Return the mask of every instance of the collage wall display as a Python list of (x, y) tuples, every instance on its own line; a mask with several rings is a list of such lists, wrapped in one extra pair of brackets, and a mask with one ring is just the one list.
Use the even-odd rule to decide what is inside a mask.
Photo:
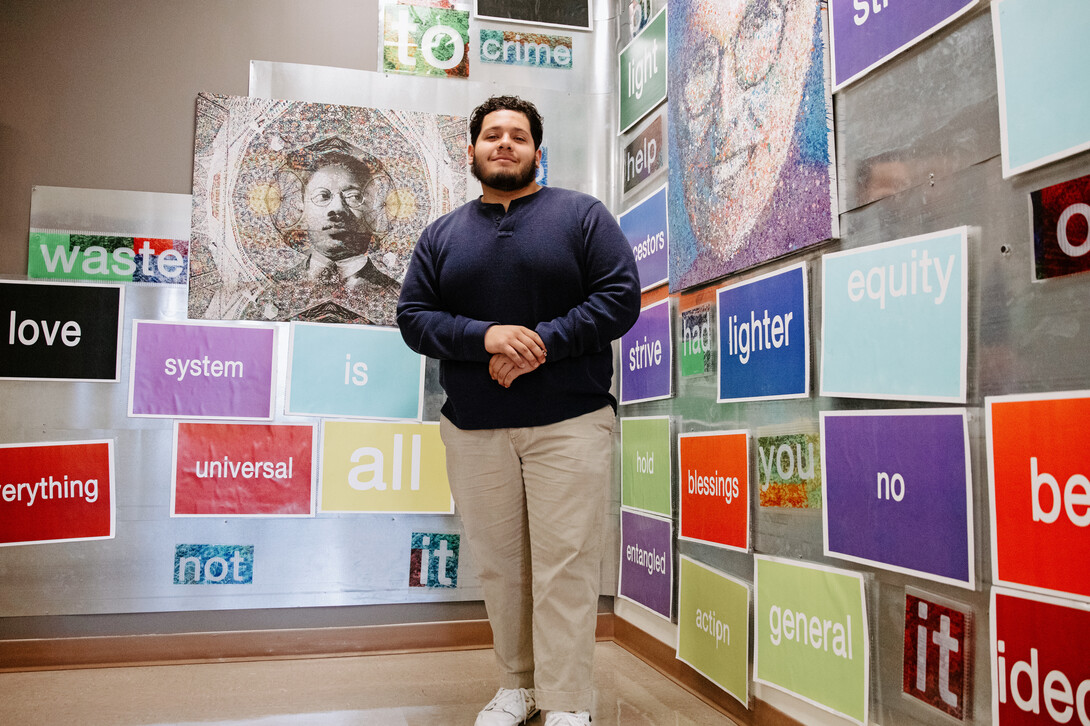
[[(635, 517), (657, 516), (662, 534), (673, 523), (679, 658), (747, 707), (750, 678), (853, 723), (867, 724), (877, 703), (891, 704), (870, 682), (870, 658), (895, 659), (906, 699), (892, 708), (907, 722), (1021, 723), (1038, 713), (1042, 723), (1090, 722), (1090, 670), (1066, 657), (1058, 627), (1036, 627), (1046, 610), (1071, 628), (1090, 611), (1085, 573), (1090, 561), (1090, 441), (1081, 433), (1090, 421), (1090, 391), (1064, 390), (1061, 381), (1013, 396), (981, 393), (1002, 390), (1003, 352), (989, 347), (987, 311), (1012, 303), (987, 279), (997, 227), (977, 208), (948, 203), (938, 212), (902, 212), (929, 200), (879, 195), (883, 218), (838, 204), (835, 183), (803, 169), (790, 132), (780, 134), (792, 151), (745, 171), (758, 152), (734, 154), (763, 81), (777, 77), (763, 111), (791, 105), (790, 44), (802, 3), (712, 3), (668, 2), (668, 98), (625, 116), (638, 85), (620, 85), (622, 222), (639, 217), (665, 188), (669, 292), (646, 280), (643, 311), (670, 311), (654, 337), (644, 322), (621, 342), (622, 568), (630, 566)], [(988, 13), (977, 0), (883, 3), (831, 0), (815, 4), (810, 82), (829, 72), (834, 91), (855, 99), (910, 67), (897, 59), (970, 25), (994, 30), (1002, 119), (1002, 170), (997, 133), (993, 180), (1025, 172), (1090, 149), (1090, 125), (1066, 112), (1061, 89), (1087, 88), (1070, 70), (1084, 67), (1085, 46), (1068, 38), (1090, 30), (1090, 6), (1064, 1), (1040, 13), (1024, 0), (993, 0)], [(1086, 267), (1090, 245), (1090, 186), (1084, 161), (1020, 187), (1021, 221), (1004, 227), (1001, 254), (1031, 260), (1016, 279), (1042, 296)], [(677, 358), (671, 387), (635, 393), (641, 351), (668, 359), (656, 346), (668, 330)], [(650, 444), (635, 445), (635, 428), (661, 421), (657, 457), (672, 451), (678, 457), (675, 479), (650, 485)], [(781, 189), (799, 190), (802, 178), (824, 191), (825, 203), (776, 204)], [(750, 654), (725, 648), (731, 633), (745, 633), (753, 619), (752, 676), (736, 669)], [(646, 223), (628, 235), (638, 258), (654, 251), (655, 231)], [(988, 653), (973, 647), (974, 622), (982, 611), (992, 616)], [(801, 107), (790, 125), (812, 152), (818, 138)], [(1055, 31), (1062, 66), (1046, 72), (1039, 50)], [(867, 614), (900, 587), (899, 620)], [(622, 584), (619, 595), (663, 616), (645, 593)], [(668, 154), (659, 150), (655, 134), (659, 117), (669, 117)], [(840, 243), (777, 263), (784, 254), (837, 237)], [(1089, 307), (1085, 282), (1071, 279), (1065, 294)], [(737, 185), (730, 204), (717, 202), (726, 177)], [(784, 230), (816, 230), (817, 211), (835, 222), (816, 235)], [(806, 723), (825, 719), (797, 704), (793, 715)], [(791, 530), (812, 531), (820, 524), (818, 549)], [(1038, 160), (1017, 165), (1014, 154), (1032, 148)], [(817, 108), (821, 92), (806, 90), (805, 109)], [(849, 172), (856, 151), (844, 134)], [(631, 65), (631, 48), (622, 46), (619, 63)], [(652, 53), (646, 53), (646, 77), (656, 72)], [(1060, 345), (1078, 359), (1086, 347)], [(792, 247), (776, 247), (778, 234), (791, 238)], [(687, 151), (698, 138), (705, 157)]]
[[(644, 303), (639, 322), (618, 344), (620, 549), (617, 596), (677, 631), (677, 657), (748, 709), (754, 694), (787, 693), (805, 722), (815, 713), (864, 725), (877, 717), (914, 723), (1090, 723), (1087, 565), (1090, 561), (1090, 381), (1083, 370), (1090, 242), (1086, 69), (1090, 6), (1081, 0), (929, 1), (630, 2), (616, 64), (619, 217), (639, 262)], [(205, 94), (198, 96), (192, 196), (38, 187), (32, 196), (27, 280), (0, 280), (0, 382), (50, 397), (113, 386), (127, 395), (127, 410), (38, 441), (0, 442), (0, 546), (21, 547), (118, 540), (119, 458), (134, 454), (117, 443), (136, 422), (169, 427), (170, 455), (157, 451), (172, 522), (336, 519), (361, 514), (443, 516), (453, 512), (436, 425), (423, 419), (427, 361), (405, 348), (391, 323), (400, 278), (420, 227), (465, 199), (467, 182), (462, 115)], [(503, 32), (514, 21), (587, 34), (592, 8), (585, 0), (554, 4), (560, 15), (522, 16), (518, 3), (476, 1), (443, 12), (387, 2), (379, 33), (382, 70), (461, 84), (478, 62), (516, 66), (521, 73), (573, 73), (571, 37), (541, 34), (533, 56)], [(252, 543), (169, 542), (174, 585), (261, 585), (261, 554)], [(458, 588), (458, 534), (411, 531), (386, 598), (403, 598), (406, 587)], [(940, 81), (923, 71), (938, 63), (995, 90), (983, 113), (952, 93), (946, 105), (904, 113), (913, 91)], [(916, 157), (888, 114), (910, 115), (915, 134), (954, 146), (977, 133), (994, 136), (982, 157), (956, 169)], [(322, 210), (341, 204), (354, 209), (352, 228), (325, 235)], [(135, 225), (111, 225), (87, 212), (113, 204), (143, 218)], [(871, 673), (900, 672), (896, 702)], [(156, 311), (133, 300), (146, 288), (171, 301)], [(972, 56), (961, 35), (987, 39), (987, 57)], [(419, 38), (400, 33), (409, 13), (417, 13)], [(184, 225), (177, 226), (173, 195), (186, 197)], [(883, 150), (863, 157), (861, 137)], [(354, 247), (347, 265), (336, 246)]]

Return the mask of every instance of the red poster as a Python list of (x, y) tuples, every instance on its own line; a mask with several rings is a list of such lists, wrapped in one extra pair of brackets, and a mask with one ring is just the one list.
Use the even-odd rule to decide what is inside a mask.
[(314, 512), (312, 490), (314, 481), (312, 468), (315, 428), (311, 425), (290, 425), (180, 422), (175, 424), (174, 481), (171, 516), (312, 516)]
[(0, 444), (0, 545), (28, 544), (113, 538), (114, 534), (114, 514), (112, 441), (82, 441), (64, 443)]
[(697, 541), (743, 551), (749, 551), (749, 498), (748, 433), (744, 431), (681, 434), (678, 439), (680, 504), (679, 538)]
[(968, 608), (951, 606), (937, 602), (933, 596), (924, 597), (906, 592), (902, 682), (903, 692), (961, 721), (966, 717), (967, 688), (971, 681), (970, 630), (969, 625), (971, 621)]
[(1077, 392), (989, 398), (989, 465), (992, 509), (993, 575), (994, 582), (1090, 598), (1090, 577), (1086, 576), (1090, 559), (1090, 429), (1090, 392)]
[(992, 667), (992, 722), (998, 726), (1033, 724), (1090, 724), (1090, 619), (1090, 605), (1077, 601), (994, 588), (990, 607)]

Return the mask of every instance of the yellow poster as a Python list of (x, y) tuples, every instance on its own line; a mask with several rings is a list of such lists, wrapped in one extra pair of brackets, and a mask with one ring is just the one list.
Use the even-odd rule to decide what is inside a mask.
[(322, 435), (319, 512), (364, 512), (453, 513), (453, 503), (446, 474), (445, 451), (437, 423), (397, 423), (354, 421), (324, 421)]

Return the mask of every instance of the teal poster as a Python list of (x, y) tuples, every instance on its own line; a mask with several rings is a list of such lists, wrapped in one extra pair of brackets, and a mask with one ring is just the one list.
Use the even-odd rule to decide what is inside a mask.
[(962, 227), (823, 256), (821, 396), (965, 403), (966, 397), (967, 341), (967, 227)]
[(311, 415), (377, 419), (420, 420), (422, 415), (425, 358), (409, 349), (403, 341), (397, 328), (359, 325), (293, 322), (291, 326), (290, 365), (286, 412), (292, 415)]
[(1090, 34), (1090, 3), (1082, 0), (993, 0), (991, 6), (997, 68), (1003, 178), (1009, 177), (1090, 148), (1090, 93), (1086, 92), (1086, 73), (1090, 63), (1090, 45), (1085, 41)]

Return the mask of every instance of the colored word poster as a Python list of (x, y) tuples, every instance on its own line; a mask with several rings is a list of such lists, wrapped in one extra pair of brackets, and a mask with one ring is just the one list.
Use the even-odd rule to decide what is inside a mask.
[(722, 402), (795, 398), (809, 396), (809, 323), (806, 264), (801, 264), (719, 289), (716, 294), (717, 306), (719, 361), (718, 400)]
[(822, 411), (823, 514), (825, 554), (969, 588), (975, 588), (970, 465), (967, 422), (964, 410), (938, 409), (909, 409), (890, 411)]
[(671, 519), (645, 515), (626, 509), (621, 509), (621, 544), (618, 592), (619, 596), (640, 605), (668, 620), (673, 618), (673, 525)]
[(934, 596), (906, 592), (903, 652), (903, 692), (960, 721), (965, 719), (967, 694), (971, 680), (971, 613), (967, 607), (938, 602)]
[(993, 571), (994, 583), (1090, 599), (1090, 579), (1086, 575), (1086, 563), (1090, 562), (1090, 440), (1090, 390), (1058, 393), (991, 397), (986, 398)]
[(315, 429), (311, 424), (271, 424), (192, 422), (175, 422), (171, 516), (312, 516), (314, 512), (313, 500)]
[(863, 577), (860, 573), (755, 554), (755, 635), (754, 680), (796, 695), (806, 701), (862, 725), (868, 722), (869, 692), (869, 641)]
[(319, 488), (319, 512), (386, 512), (451, 514), (454, 508), (446, 471), (445, 452), (437, 423), (389, 423), (353, 421), (322, 421), (322, 455)]
[(838, 90), (927, 37), (965, 13), (977, 4), (978, 0), (904, 0), (897, 2), (862, 0), (829, 0), (831, 32), (833, 79), (833, 90)]
[(745, 552), (749, 552), (749, 434), (744, 431), (715, 431), (709, 432), (678, 434), (678, 463), (680, 499), (679, 538), (705, 543)]
[(715, 349), (714, 325), (711, 305), (700, 305), (696, 307), (681, 311), (682, 335), (679, 357), (681, 375), (685, 377), (712, 373), (715, 369), (714, 353)]
[(618, 221), (632, 248), (637, 264), (641, 287), (644, 291), (665, 283), (667, 279), (668, 232), (666, 198), (666, 186), (664, 185), (627, 211), (621, 214)]
[(175, 547), (174, 570), (174, 584), (189, 585), (218, 584), (253, 584), (254, 545), (179, 544)]
[[(298, 96), (353, 97), (369, 102), (382, 95), (395, 105), (414, 95), (403, 86), (427, 84), (432, 98), (437, 88), (423, 79), (367, 75), (346, 82), (342, 71), (276, 67), (273, 71), (258, 63), (255, 73), (265, 70), (276, 77), (263, 80), (279, 89), (275, 99), (204, 94), (197, 94), (192, 203), (191, 268), (188, 298), (189, 319), (326, 322), (394, 326), (400, 289), (414, 246), (426, 225), (465, 201), (468, 165), (464, 117), (405, 110), (280, 100)], [(398, 13), (433, 13), (433, 8), (387, 7), (387, 18)], [(418, 47), (421, 56), (440, 51), (427, 43)], [(428, 42), (450, 40), (445, 32), (429, 35)]]
[(469, 12), (457, 9), (398, 3), (385, 5), (382, 59), (382, 71), (424, 76), (469, 78)]
[(643, 308), (634, 326), (620, 339), (621, 358), (620, 403), (625, 404), (668, 398), (673, 395), (672, 356), (672, 325), (670, 300), (668, 298)]
[(129, 416), (256, 419), (272, 419), (276, 375), (274, 363), (276, 330), (272, 327), (242, 326), (199, 322), (177, 323), (136, 319), (133, 323), (129, 400)]
[(963, 227), (823, 256), (821, 395), (830, 396), (964, 403), (966, 399), (967, 363), (967, 228)]
[(667, 98), (667, 39), (666, 35), (667, 23), (664, 8), (639, 33), (634, 39), (621, 50), (618, 57), (619, 69), (619, 128), (621, 133), (625, 132)]
[(1090, 6), (1083, 0), (994, 0), (991, 5), (997, 67), (1003, 177), (1007, 178), (1090, 148), (1090, 95), (1076, 91), (1085, 87), (1085, 69), (1090, 66), (1090, 48), (1084, 40), (1090, 32)]
[(663, 167), (666, 155), (664, 140), (663, 112), (654, 115), (646, 125), (624, 148), (622, 153), (623, 175), (623, 191), (627, 193), (649, 178)]
[(1033, 238), (1034, 280), (1041, 280), (1090, 270), (1090, 210), (1090, 174), (1031, 192), (1030, 199)]
[(113, 440), (20, 444), (0, 444), (0, 546), (114, 538), (115, 508), (113, 465)]
[(757, 440), (758, 462), (759, 506), (801, 509), (817, 509), (822, 507), (822, 475), (820, 435), (808, 432), (759, 436)]
[(188, 281), (188, 254), (192, 202), (191, 195), (128, 191), (36, 186), (32, 187), (27, 275), (32, 278), (185, 285)]
[(839, 227), (832, 101), (828, 81), (825, 1), (757, 2), (750, 0), (671, 0), (667, 4), (670, 61), (667, 68), (672, 96), (668, 108), (670, 260), (669, 285), (671, 291), (685, 290), (839, 236)]
[(119, 286), (79, 283), (56, 284), (6, 280), (0, 282), (0, 370), (0, 379), (115, 382), (120, 380), (120, 359), (124, 290)]
[(290, 364), (286, 409), (287, 414), (390, 419), (418, 419), (422, 417), (425, 358), (409, 349), (396, 328), (293, 322), (290, 331)]
[(998, 726), (1017, 724), (1090, 724), (1090, 632), (1090, 607), (1085, 603), (1009, 590), (995, 586), (991, 592), (990, 608), (992, 723)]
[(171, 284), (186, 284), (188, 280), (188, 240), (157, 239), (93, 234), (60, 233), (31, 230), (29, 240), (28, 276), (35, 278)]
[(480, 19), (485, 19), (565, 27), (584, 30), (590, 30), (592, 26), (590, 10), (590, 0), (551, 0), (547, 2), (528, 3), (523, 0), (474, 0), (475, 16)]
[(571, 70), (573, 63), (571, 36), (560, 36), (482, 28), (480, 32), (480, 62), (488, 63), (532, 67)]
[(411, 536), (409, 566), (409, 587), (444, 588), (456, 588), (458, 584), (460, 534), (422, 533), (413, 532)]
[(620, 419), (622, 459), (621, 505), (646, 512), (671, 517), (673, 508), (671, 480), (670, 433), (670, 421), (668, 416), (656, 417), (633, 417)]
[(744, 705), (748, 708), (749, 618), (750, 590), (747, 584), (683, 555), (679, 559), (678, 632), (677, 658), (713, 682)]

